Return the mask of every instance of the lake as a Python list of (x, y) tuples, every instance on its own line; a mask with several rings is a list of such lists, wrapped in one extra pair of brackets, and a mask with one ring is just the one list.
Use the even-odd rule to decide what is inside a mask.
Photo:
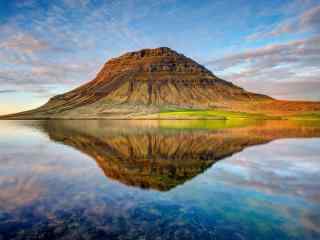
[(320, 123), (313, 122), (259, 121), (171, 121), (167, 120), (156, 121), (49, 120), (45, 121), (0, 121), (0, 239), (180, 239), (282, 239), (320, 239)]

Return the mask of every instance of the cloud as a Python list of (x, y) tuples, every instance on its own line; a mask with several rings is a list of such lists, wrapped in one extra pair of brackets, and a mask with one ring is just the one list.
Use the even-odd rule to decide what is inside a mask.
[(88, 7), (87, 6), (90, 2), (90, 0), (63, 0), (64, 3), (66, 7), (77, 8), (81, 7), (82, 8)]
[(20, 29), (16, 24), (10, 24), (5, 26), (0, 26), (0, 31), (2, 31), (2, 34), (0, 34), (0, 59), (2, 63), (12, 64), (17, 65), (26, 64), (30, 64), (39, 59), (45, 54), (52, 52), (55, 54), (63, 53), (62, 48), (55, 47), (53, 43), (41, 38), (30, 32)]
[(286, 33), (290, 33), (306, 31), (314, 31), (319, 32), (320, 30), (320, 5), (317, 6), (306, 11), (296, 19), (294, 19), (291, 21), (280, 23), (274, 30), (269, 33), (272, 36), (277, 36)]
[(0, 90), (0, 94), (10, 93), (14, 93), (18, 91), (17, 90), (11, 89), (3, 89), (5, 90)]
[(320, 99), (320, 92), (317, 90), (320, 89), (320, 71), (319, 67), (320, 57), (320, 36), (279, 44), (275, 44), (226, 56), (222, 58), (209, 61), (205, 63), (223, 78), (233, 82), (249, 90), (271, 95), (278, 98), (305, 99)]
[(50, 92), (50, 89), (55, 87), (59, 85), (67, 87), (75, 86), (79, 84), (79, 78), (84, 76), (85, 77), (89, 77), (88, 71), (92, 66), (86, 63), (80, 64), (69, 63), (67, 64), (47, 64), (39, 62), (27, 68), (7, 69), (0, 69), (0, 81), (2, 85), (11, 88), (22, 91), (29, 91), (37, 94), (42, 93)]
[(297, 17), (292, 17), (281, 22), (277, 25), (271, 30), (258, 32), (250, 35), (247, 38), (247, 40), (253, 40), (262, 39), (268, 37), (275, 37), (284, 34), (303, 32), (310, 32), (319, 33), (320, 31), (320, 5), (316, 5), (306, 10), (301, 14)]
[(257, 74), (234, 74), (226, 75), (225, 78), (236, 83), (249, 90), (269, 95), (279, 99), (304, 100), (320, 100), (320, 95), (319, 91), (320, 87), (320, 81), (318, 76), (298, 76), (295, 74), (290, 73), (281, 75), (278, 75), (274, 72), (269, 74), (265, 73)]
[(223, 58), (210, 61), (206, 62), (205, 64), (213, 67), (213, 69), (220, 71), (233, 67), (236, 65), (244, 64), (253, 65), (257, 68), (256, 69), (269, 67), (277, 67), (281, 65), (292, 64), (296, 64), (314, 66), (318, 66), (320, 59), (320, 36), (318, 37), (314, 37), (307, 39), (294, 41), (282, 44), (275, 44), (244, 52), (230, 55)]
[(0, 43), (0, 57), (6, 61), (12, 62), (19, 63), (30, 61), (30, 59), (34, 58), (35, 54), (39, 52), (42, 52), (49, 49), (49, 45), (47, 42), (40, 40), (36, 38), (30, 34), (22, 32), (18, 32), (9, 36)]
[(308, 11), (307, 11), (301, 16), (299, 20), (300, 26), (308, 28), (310, 27), (314, 28), (319, 31), (320, 29), (320, 5), (318, 6), (313, 8)]
[(320, 88), (320, 81), (315, 79), (305, 79), (304, 81), (286, 82), (277, 83), (273, 84), (273, 88), (272, 93), (281, 96), (289, 95), (292, 96), (296, 96), (306, 92), (319, 95), (318, 91)]
[(13, 36), (0, 44), (0, 48), (5, 49), (23, 52), (24, 53), (32, 53), (34, 52), (43, 50), (48, 48), (48, 44), (45, 42), (35, 38), (34, 36), (25, 33), (19, 32), (19, 33)]

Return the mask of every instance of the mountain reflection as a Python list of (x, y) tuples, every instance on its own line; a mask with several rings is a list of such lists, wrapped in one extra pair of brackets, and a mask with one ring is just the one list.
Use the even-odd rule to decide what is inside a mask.
[(218, 127), (213, 123), (207, 124), (190, 121), (178, 123), (173, 121), (83, 121), (60, 120), (58, 121), (46, 121), (42, 123), (40, 128), (47, 133), (52, 140), (71, 146), (93, 158), (104, 173), (108, 177), (130, 186), (163, 191), (167, 191), (185, 182), (202, 173), (216, 162), (250, 146), (267, 143), (273, 140), (283, 138), (320, 137), (320, 128), (317, 126), (292, 122), (276, 121), (245, 124), (240, 128), (238, 123), (236, 129), (227, 124), (221, 127), (221, 122), (217, 121)]

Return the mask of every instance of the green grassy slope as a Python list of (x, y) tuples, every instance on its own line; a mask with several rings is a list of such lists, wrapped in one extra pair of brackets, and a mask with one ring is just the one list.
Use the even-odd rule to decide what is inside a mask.
[(212, 119), (221, 120), (244, 119), (258, 120), (271, 119), (279, 119), (279, 117), (267, 116), (269, 115), (252, 113), (239, 112), (235, 112), (216, 109), (205, 110), (187, 109), (186, 109), (164, 110), (166, 109), (162, 110), (157, 114), (153, 114), (153, 116), (157, 116), (162, 119)]
[(207, 110), (199, 109), (161, 109), (159, 113), (150, 114), (142, 116), (141, 118), (152, 119), (190, 119), (213, 120), (234, 120), (238, 119), (255, 120), (282, 120), (280, 119), (289, 120), (320, 120), (320, 112), (316, 112), (299, 114), (295, 115), (277, 116), (273, 116), (261, 113), (248, 113), (244, 112), (228, 111), (220, 109), (205, 109)]

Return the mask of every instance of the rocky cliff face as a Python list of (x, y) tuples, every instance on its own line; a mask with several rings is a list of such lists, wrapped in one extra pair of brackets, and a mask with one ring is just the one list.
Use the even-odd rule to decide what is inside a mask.
[(266, 98), (265, 96), (249, 93), (231, 83), (225, 81), (218, 78), (205, 68), (194, 61), (168, 48), (158, 48), (156, 49), (147, 49), (136, 52), (128, 53), (118, 58), (112, 59), (106, 63), (101, 71), (94, 80), (85, 85), (66, 94), (61, 95), (51, 99), (51, 103), (59, 101), (65, 101), (82, 104), (92, 103), (102, 98), (111, 102), (118, 103), (126, 103), (150, 105), (200, 106), (207, 106), (214, 105), (216, 101), (223, 100), (247, 100), (253, 98)]

